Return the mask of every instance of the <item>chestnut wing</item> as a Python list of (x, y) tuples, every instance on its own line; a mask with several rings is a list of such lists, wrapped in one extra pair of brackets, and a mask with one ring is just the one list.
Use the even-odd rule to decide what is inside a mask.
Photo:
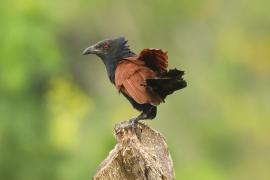
[(162, 101), (161, 98), (157, 95), (149, 91), (146, 85), (146, 79), (155, 77), (156, 73), (152, 70), (147, 67), (142, 63), (140, 61), (136, 60), (132, 59), (134, 60), (122, 60), (118, 65), (116, 69), (115, 76), (115, 85), (119, 91), (123, 92), (124, 93), (135, 100), (137, 103), (142, 104), (149, 103), (153, 105), (157, 105)]
[(148, 67), (157, 72), (165, 72), (167, 71), (168, 63), (168, 59), (167, 52), (161, 49), (157, 49), (147, 48), (148, 49), (143, 49), (139, 55), (138, 59), (144, 61), (147, 67)]

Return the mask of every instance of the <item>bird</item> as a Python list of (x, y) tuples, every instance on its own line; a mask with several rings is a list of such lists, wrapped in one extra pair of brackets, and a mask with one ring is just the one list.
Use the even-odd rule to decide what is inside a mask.
[(129, 120), (132, 125), (137, 124), (140, 120), (153, 119), (157, 116), (157, 107), (160, 103), (164, 103), (166, 97), (176, 91), (184, 88), (187, 86), (187, 82), (183, 79), (184, 71), (176, 69), (168, 69), (168, 58), (167, 51), (162, 49), (148, 48), (143, 49), (140, 53), (136, 54), (132, 51), (127, 43), (128, 41), (122, 36), (115, 38), (107, 39), (100, 41), (93, 45), (88, 47), (83, 51), (83, 55), (92, 54), (97, 55), (105, 65), (109, 79), (119, 92), (121, 94), (128, 100), (135, 109), (141, 112), (139, 115)]

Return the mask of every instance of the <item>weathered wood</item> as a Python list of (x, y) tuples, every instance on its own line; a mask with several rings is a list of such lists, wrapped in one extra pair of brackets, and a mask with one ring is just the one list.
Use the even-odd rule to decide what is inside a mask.
[(174, 174), (173, 163), (170, 155), (168, 149), (167, 145), (163, 136), (158, 132), (152, 129), (144, 124), (140, 123), (132, 127), (129, 122), (126, 121), (116, 125), (115, 130), (115, 136), (118, 142), (114, 149), (110, 152), (108, 156), (100, 165), (97, 170), (96, 175), (92, 178), (95, 180), (170, 180), (174, 179)]

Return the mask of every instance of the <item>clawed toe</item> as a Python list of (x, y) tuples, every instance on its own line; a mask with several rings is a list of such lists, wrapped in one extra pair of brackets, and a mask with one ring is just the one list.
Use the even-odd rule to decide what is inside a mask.
[(133, 118), (129, 120), (129, 122), (134, 128), (136, 126), (139, 120), (138, 118)]

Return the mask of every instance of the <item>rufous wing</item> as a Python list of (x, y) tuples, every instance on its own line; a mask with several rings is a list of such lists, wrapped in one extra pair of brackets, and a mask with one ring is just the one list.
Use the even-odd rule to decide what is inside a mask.
[(124, 60), (118, 64), (115, 74), (115, 85), (117, 89), (121, 91), (135, 100), (137, 103), (142, 104), (149, 103), (153, 105), (159, 105), (162, 100), (158, 95), (154, 94), (147, 89), (146, 83), (146, 79), (155, 77), (156, 73), (152, 70), (145, 66), (139, 61), (134, 59), (130, 60)]
[(157, 49), (147, 48), (148, 49), (143, 49), (139, 55), (138, 59), (144, 61), (146, 65), (147, 66), (153, 70), (159, 72), (163, 72), (167, 71), (168, 63), (168, 59), (167, 52), (161, 49)]

